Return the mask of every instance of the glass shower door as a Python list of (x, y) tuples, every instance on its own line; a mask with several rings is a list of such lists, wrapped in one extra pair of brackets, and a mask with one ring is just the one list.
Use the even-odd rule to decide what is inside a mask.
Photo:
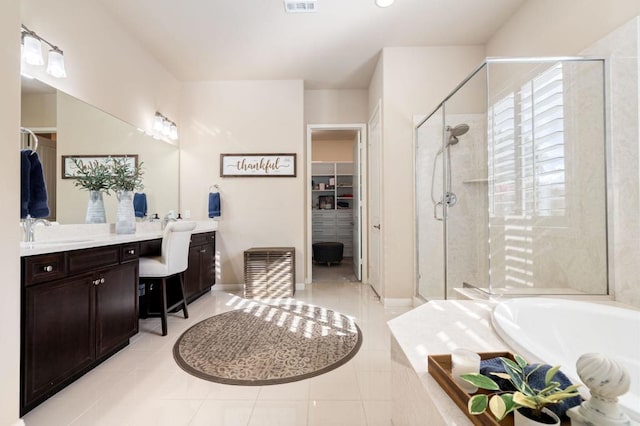
[(416, 129), (416, 188), (417, 264), (417, 295), (425, 300), (444, 299), (446, 294), (445, 287), (444, 261), (445, 251), (444, 242), (443, 207), (440, 201), (442, 196), (444, 164), (443, 163), (442, 146), (444, 127), (444, 109), (442, 106), (425, 122)]

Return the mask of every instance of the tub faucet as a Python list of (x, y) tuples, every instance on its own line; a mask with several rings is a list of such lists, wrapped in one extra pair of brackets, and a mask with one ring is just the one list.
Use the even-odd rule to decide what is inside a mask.
[(22, 225), (24, 232), (24, 242), (34, 242), (34, 231), (35, 227), (38, 223), (42, 223), (46, 226), (50, 226), (52, 224), (48, 220), (41, 218), (33, 218), (28, 214), (25, 219), (22, 220)]

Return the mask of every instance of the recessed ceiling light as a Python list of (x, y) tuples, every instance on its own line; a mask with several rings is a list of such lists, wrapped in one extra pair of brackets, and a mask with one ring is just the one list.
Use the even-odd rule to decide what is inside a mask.
[(394, 3), (394, 0), (375, 0), (376, 5), (379, 7), (384, 8), (390, 6)]
[(285, 11), (289, 13), (311, 13), (317, 11), (317, 0), (284, 0)]

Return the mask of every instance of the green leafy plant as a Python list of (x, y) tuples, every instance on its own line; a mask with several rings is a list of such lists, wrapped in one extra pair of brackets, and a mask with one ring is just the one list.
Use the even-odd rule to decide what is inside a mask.
[(543, 407), (557, 403), (565, 399), (574, 397), (579, 395), (577, 390), (580, 385), (570, 385), (564, 389), (560, 388), (560, 382), (553, 381), (561, 366), (550, 367), (545, 375), (544, 389), (536, 389), (530, 382), (532, 375), (547, 364), (538, 364), (527, 373), (524, 368), (528, 365), (526, 360), (518, 355), (514, 355), (515, 361), (504, 357), (499, 357), (506, 372), (494, 372), (490, 374), (509, 381), (516, 390), (512, 391), (501, 390), (498, 384), (490, 378), (478, 373), (460, 375), (465, 380), (479, 388), (497, 392), (491, 395), (483, 394), (477, 394), (471, 397), (468, 403), (468, 413), (475, 415), (482, 414), (488, 408), (498, 421), (502, 420), (506, 415), (519, 408), (524, 407), (531, 409), (534, 416), (541, 417)]
[(142, 168), (143, 163), (141, 162), (137, 167), (131, 166), (126, 157), (119, 158), (111, 158), (110, 173), (111, 171), (110, 188), (116, 191), (131, 191), (143, 189), (142, 178), (144, 172)]
[(110, 165), (108, 163), (95, 160), (87, 163), (83, 162), (77, 158), (73, 158), (73, 162), (77, 170), (75, 175), (74, 186), (82, 188), (91, 191), (103, 191), (108, 194), (111, 187), (111, 176), (112, 174)]

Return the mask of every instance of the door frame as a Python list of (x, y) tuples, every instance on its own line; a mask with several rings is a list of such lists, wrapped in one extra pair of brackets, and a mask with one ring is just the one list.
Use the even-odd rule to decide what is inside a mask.
[(367, 220), (368, 214), (367, 183), (367, 145), (368, 141), (367, 134), (367, 123), (352, 123), (350, 124), (307, 124), (306, 139), (306, 172), (305, 176), (306, 234), (305, 273), (305, 284), (312, 284), (312, 271), (313, 267), (312, 262), (313, 255), (312, 246), (313, 241), (312, 232), (312, 194), (311, 190), (312, 182), (312, 132), (315, 130), (354, 130), (360, 133), (361, 156), (360, 161), (361, 184), (360, 195), (362, 210), (360, 224), (362, 267), (361, 274), (361, 282), (365, 283), (368, 282), (368, 267), (367, 254), (368, 234), (362, 230), (368, 229), (368, 224)]

